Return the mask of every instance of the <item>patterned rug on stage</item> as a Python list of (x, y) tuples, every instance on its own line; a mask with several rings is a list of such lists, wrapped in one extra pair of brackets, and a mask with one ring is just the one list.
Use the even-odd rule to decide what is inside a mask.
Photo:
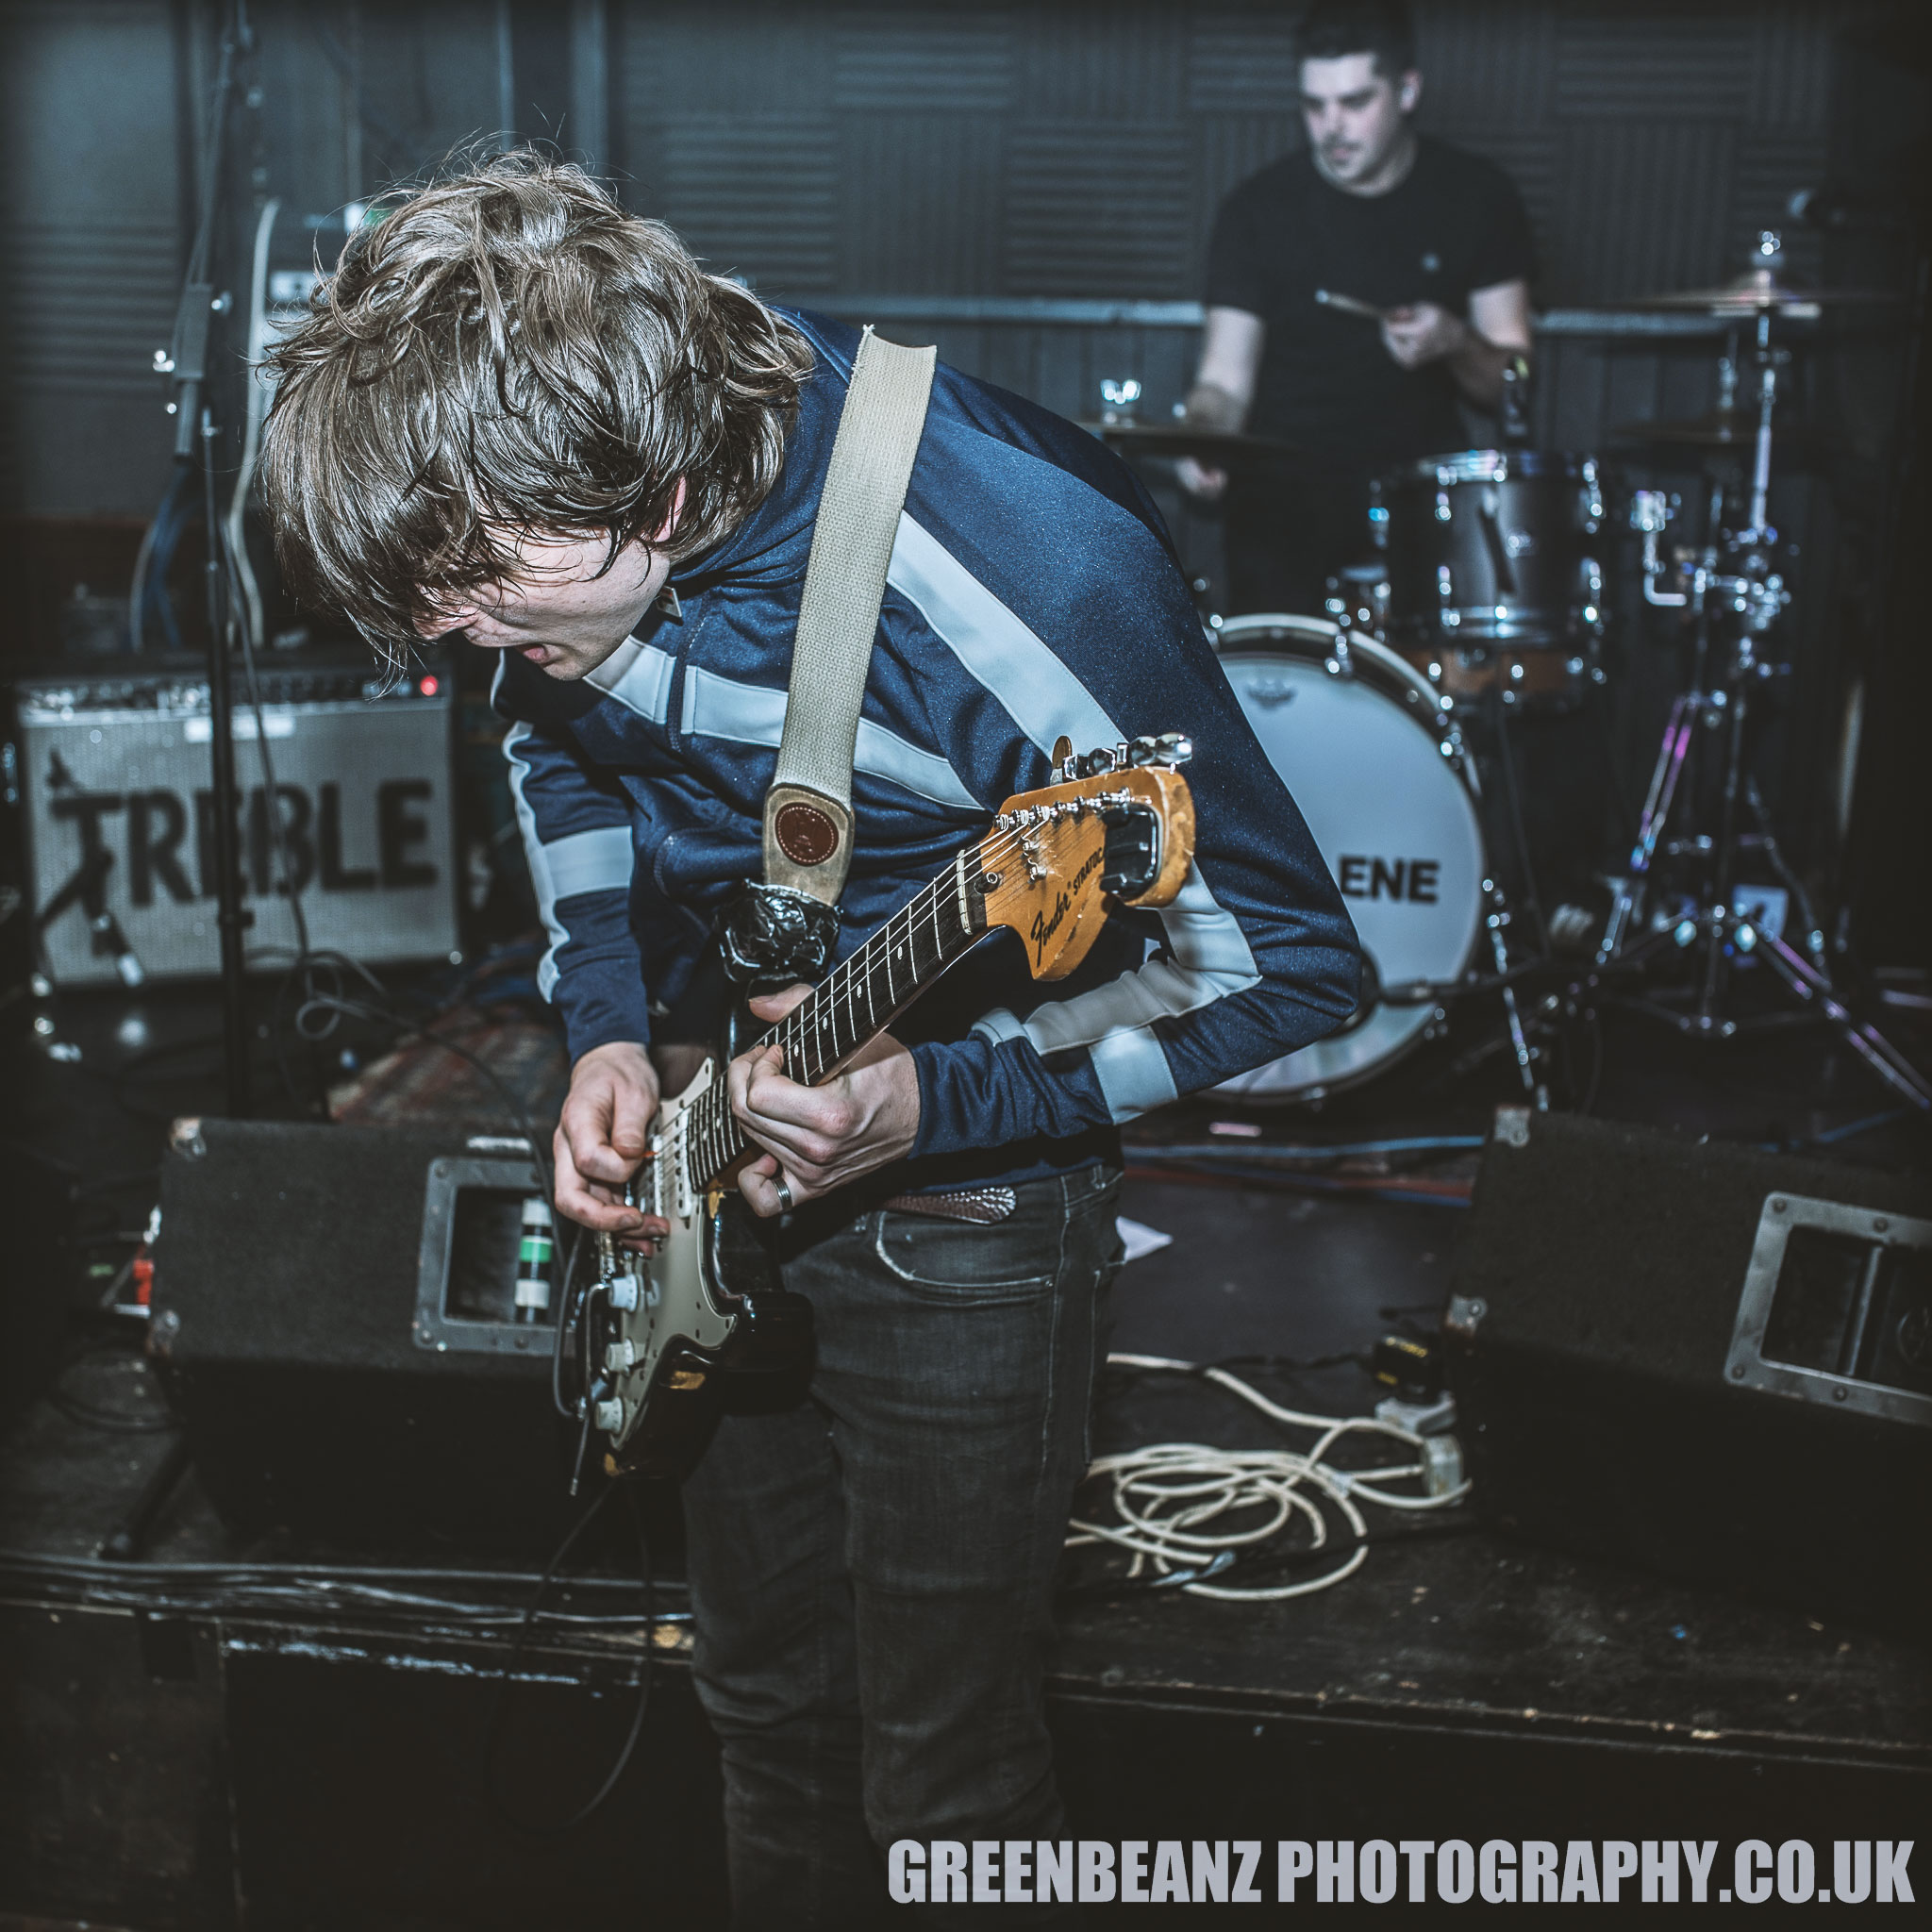
[(481, 1008), (459, 1006), (439, 1016), (422, 1036), (411, 1037), (330, 1091), (330, 1114), (337, 1123), (360, 1126), (513, 1120), (517, 1114), (540, 1131), (554, 1125), (568, 1089), (569, 1064), (563, 1039), (554, 1028), (507, 1004)]

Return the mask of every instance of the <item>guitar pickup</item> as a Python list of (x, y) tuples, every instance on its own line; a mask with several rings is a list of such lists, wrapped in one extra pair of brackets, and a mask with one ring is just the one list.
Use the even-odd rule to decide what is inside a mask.
[(1160, 870), (1160, 819), (1152, 807), (1137, 802), (1103, 804), (1098, 813), (1106, 828), (1104, 836), (1104, 869), (1099, 882), (1102, 891), (1119, 897), (1132, 898), (1152, 887)]

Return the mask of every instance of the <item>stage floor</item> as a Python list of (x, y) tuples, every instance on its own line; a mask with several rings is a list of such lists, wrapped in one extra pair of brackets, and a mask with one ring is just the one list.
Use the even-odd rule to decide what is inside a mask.
[[(639, 1629), (639, 1585), (615, 1564), (557, 1598), (578, 1622), (539, 1627), (489, 1746), (508, 1635), (535, 1584), (529, 1568), (387, 1557), (232, 1539), (189, 1475), (165, 1506), (142, 1565), (104, 1569), (94, 1553), (126, 1516), (169, 1439), (92, 1429), (40, 1401), (0, 1445), (0, 1613), (8, 1717), (0, 1749), (0, 1909), (102, 1919), (146, 1932), (241, 1924), (275, 1927), (546, 1927), (597, 1911), (617, 1924), (718, 1924), (723, 1880), (715, 1752), (691, 1692), (673, 1537), (660, 1551), (656, 1642)], [(1110, 1586), (1069, 1591), (1050, 1685), (1072, 1835), (1110, 1840), (1611, 1838), (1914, 1838), (1932, 1796), (1932, 1654), (1890, 1638), (1507, 1541), (1465, 1510), (1374, 1525), (1363, 1569), (1333, 1590), (1279, 1604), (1234, 1605)], [(1463, 1214), (1455, 1205), (1133, 1177), (1123, 1211), (1174, 1240), (1124, 1270), (1115, 1289), (1115, 1349), (1198, 1361), (1261, 1354), (1308, 1358), (1360, 1348), (1406, 1311), (1441, 1307)], [(1755, 1044), (1728, 1059), (1685, 1055), (1627, 1022), (1600, 1081), (1599, 1110), (1739, 1138), (1797, 1140), (1889, 1110), (1885, 1096), (1812, 1038)], [(39, 1154), (110, 1182), (153, 1162), (168, 1114), (212, 1102), (202, 1079), (115, 1081), (100, 1044), (93, 1067), (31, 1063), (22, 1128)], [(1111, 1380), (1097, 1423), (1100, 1452), (1175, 1440), (1267, 1447), (1279, 1441), (1268, 1421), (1191, 1378), (1141, 1375)], [(1450, 1096), (1390, 1085), (1268, 1130), (1306, 1139), (1478, 1131), (1508, 1085), (1498, 1069)], [(639, 1751), (608, 1807), (567, 1840), (514, 1829), (504, 1816), (554, 1817), (587, 1796), (627, 1731), (646, 1654), (653, 1683)], [(1301, 1375), (1259, 1371), (1276, 1397), (1332, 1413), (1365, 1411), (1379, 1391), (1345, 1365)], [(144, 1366), (108, 1357), (79, 1371), (88, 1399), (141, 1415), (154, 1400)], [(1894, 1165), (1924, 1159), (1923, 1129), (1895, 1120), (1831, 1147)], [(147, 1049), (208, 1034), (208, 1009), (180, 996), (149, 1005)], [(1160, 1117), (1161, 1138), (1196, 1141), (1229, 1109), (1202, 1106)], [(98, 1043), (125, 1026), (125, 1006), (104, 1000), (87, 1023)]]

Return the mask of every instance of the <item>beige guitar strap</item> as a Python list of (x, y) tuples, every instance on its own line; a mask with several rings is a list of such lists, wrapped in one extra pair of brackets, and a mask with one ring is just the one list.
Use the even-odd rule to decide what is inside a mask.
[(860, 708), (893, 544), (926, 414), (937, 349), (910, 348), (881, 341), (868, 325), (862, 336), (829, 459), (804, 583), (781, 743), (763, 818), (764, 879), (835, 905), (848, 874), (853, 846), (852, 774)]

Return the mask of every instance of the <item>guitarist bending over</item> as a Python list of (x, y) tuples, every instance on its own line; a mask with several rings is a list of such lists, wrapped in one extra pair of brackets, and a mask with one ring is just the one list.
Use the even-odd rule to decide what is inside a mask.
[[(1314, 1041), (1352, 1009), (1357, 963), (1351, 924), (1293, 801), (1254, 740), (1204, 638), (1157, 511), (1133, 475), (1097, 441), (1032, 404), (941, 368), (887, 578), (856, 745), (854, 859), (840, 907), (841, 958), (982, 833), (1003, 798), (1044, 784), (1058, 737), (1083, 750), (1166, 731), (1192, 738), (1197, 862), (1165, 911), (1118, 911), (1071, 978), (1039, 986), (1010, 936), (985, 944), (827, 1085), (799, 1086), (768, 1051), (729, 1066), (732, 1111), (761, 1154), (741, 1174), (744, 1199), (779, 1230), (783, 1282), (814, 1304), (819, 1347), (808, 1399), (780, 1413), (727, 1416), (685, 1488), (698, 1690), (723, 1746), (735, 1924), (843, 1927), (868, 1922), (885, 1902), (881, 1850), (898, 1839), (1053, 1840), (1062, 1827), (1041, 1698), (1052, 1591), (1106, 1337), (1122, 1122)], [(650, 1048), (706, 1038), (719, 1005), (710, 927), (723, 901), (756, 875), (814, 517), (858, 337), (841, 323), (763, 305), (571, 167), (511, 153), (416, 193), (358, 233), (281, 347), (263, 471), (286, 574), (308, 603), (341, 609), (394, 665), (420, 638), (458, 631), (498, 656), (493, 695), (549, 946), (538, 977), (566, 1021), (575, 1070), (555, 1148), (559, 1209), (640, 1249), (667, 1230), (624, 1204), (660, 1096)], [(775, 1020), (798, 990), (756, 1007)]]

